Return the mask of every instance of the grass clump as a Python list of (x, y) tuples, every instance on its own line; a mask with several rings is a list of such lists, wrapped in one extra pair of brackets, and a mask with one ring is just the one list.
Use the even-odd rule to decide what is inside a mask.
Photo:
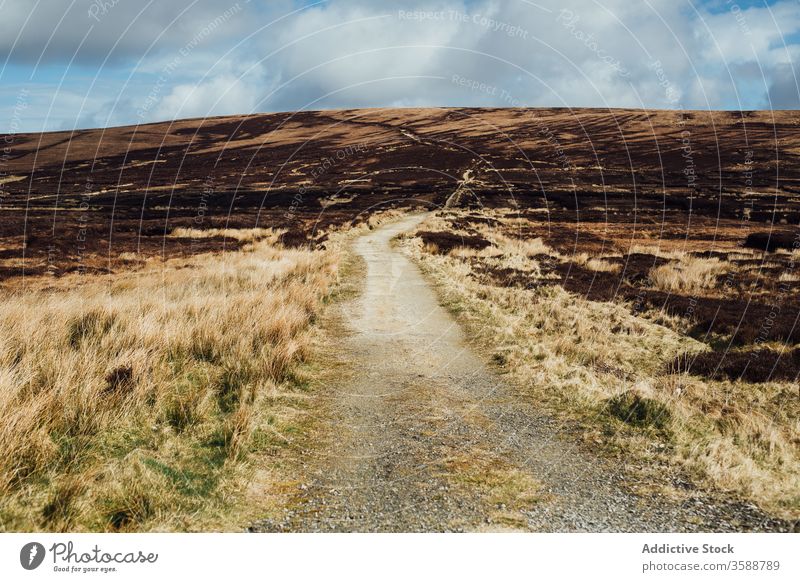
[(671, 292), (691, 293), (716, 287), (718, 278), (730, 269), (731, 265), (716, 258), (702, 258), (684, 254), (680, 259), (654, 268), (650, 272), (649, 278), (653, 286), (662, 291)]

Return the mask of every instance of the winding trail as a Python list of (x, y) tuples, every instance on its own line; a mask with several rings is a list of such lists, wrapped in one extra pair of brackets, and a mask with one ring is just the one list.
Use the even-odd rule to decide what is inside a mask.
[(558, 422), (539, 413), (472, 352), (459, 326), (443, 307), (415, 264), (391, 246), (392, 238), (419, 225), (427, 216), (414, 215), (375, 230), (355, 241), (353, 250), (364, 259), (366, 274), (361, 297), (337, 305), (344, 330), (331, 333), (330, 368), (345, 371), (325, 386), (320, 448), (308, 460), (296, 500), (280, 519), (265, 519), (251, 527), (252, 531), (451, 531), (497, 529), (545, 531), (732, 531), (744, 529), (771, 529), (767, 519), (751, 506), (713, 503), (698, 493), (679, 503), (654, 495), (639, 497), (627, 488), (620, 469), (574, 445), (575, 435), (568, 435)]

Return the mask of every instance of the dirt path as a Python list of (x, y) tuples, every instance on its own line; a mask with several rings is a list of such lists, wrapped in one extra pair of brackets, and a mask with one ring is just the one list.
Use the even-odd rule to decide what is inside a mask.
[(570, 435), (562, 433), (557, 422), (538, 414), (471, 351), (458, 325), (443, 307), (417, 267), (390, 244), (393, 237), (418, 225), (425, 216), (411, 216), (360, 237), (353, 246), (367, 268), (361, 297), (339, 305), (345, 329), (332, 331), (331, 368), (345, 370), (326, 387), (319, 451), (311, 451), (295, 498), (281, 519), (265, 519), (250, 528), (255, 531), (440, 531), (494, 529), (549, 531), (670, 531), (771, 529), (775, 526), (751, 506), (713, 504), (699, 493), (680, 503), (653, 496), (645, 498), (629, 493), (620, 470), (576, 447)]

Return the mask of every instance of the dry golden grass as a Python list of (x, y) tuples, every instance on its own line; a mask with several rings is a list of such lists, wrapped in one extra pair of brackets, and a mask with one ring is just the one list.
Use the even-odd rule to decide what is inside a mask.
[(591, 271), (616, 273), (622, 270), (622, 264), (612, 263), (602, 258), (595, 258), (591, 257), (586, 253), (581, 253), (572, 258), (574, 262), (585, 267)]
[(603, 259), (590, 259), (584, 264), (589, 270), (601, 272), (608, 272), (615, 273), (620, 271), (622, 266), (619, 264), (611, 263)]
[(732, 265), (715, 258), (701, 258), (684, 255), (677, 261), (656, 267), (650, 270), (649, 278), (654, 287), (666, 292), (683, 292), (694, 293), (706, 289), (714, 288), (717, 284), (718, 277), (731, 270)]
[[(655, 453), (715, 487), (737, 493), (784, 517), (795, 518), (800, 514), (800, 405), (795, 384), (774, 382), (755, 385), (743, 382), (705, 380), (668, 367), (679, 354), (700, 352), (708, 347), (678, 332), (632, 314), (627, 305), (588, 301), (553, 285), (527, 289), (497, 286), (474, 274), (475, 260), (466, 261), (457, 255), (428, 255), (417, 239), (408, 239), (405, 248), (435, 281), (444, 300), (509, 373), (543, 408), (577, 419), (604, 437), (613, 431), (613, 442), (643, 459)], [(698, 264), (677, 253), (673, 258), (695, 266), (683, 287), (694, 288), (725, 268), (725, 263)], [(504, 245), (502, 238), (494, 237), (499, 252), (485, 258), (485, 262), (500, 260), (523, 267), (530, 261), (517, 245)], [(529, 267), (534, 277), (537, 265)], [(431, 230), (426, 223), (419, 230)]]
[(778, 276), (778, 281), (783, 282), (796, 282), (800, 281), (800, 273), (788, 272), (783, 272)]
[(530, 257), (538, 255), (545, 255), (555, 253), (543, 241), (541, 238), (525, 239), (520, 238), (508, 237), (499, 233), (489, 234), (489, 229), (484, 229), (483, 232), (491, 237), (497, 246), (502, 249), (504, 254), (511, 254), (519, 256)]
[[(660, 245), (632, 244), (625, 248), (625, 252), (631, 254), (648, 254), (661, 258), (678, 260), (687, 255), (686, 252), (682, 250), (669, 250)], [(658, 241), (661, 243), (665, 241)]]
[[(292, 365), (303, 358), (306, 331), (336, 275), (336, 252), (278, 249), (263, 240), (238, 253), (198, 256), (189, 263), (174, 261), (115, 277), (112, 283), (90, 282), (69, 290), (7, 294), (0, 306), (0, 530), (114, 530), (197, 529), (201, 515), (229, 502), (246, 468), (249, 455), (284, 443), (295, 415)], [(251, 241), (272, 238), (274, 232), (229, 233), (224, 235)]]

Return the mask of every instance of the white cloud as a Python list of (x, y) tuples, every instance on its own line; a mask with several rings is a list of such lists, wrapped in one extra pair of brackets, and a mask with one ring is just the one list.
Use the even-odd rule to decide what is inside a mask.
[[(120, 1), (93, 27), (79, 56), (85, 64), (104, 58), (119, 39), (115, 64), (100, 73), (117, 77), (118, 94), (108, 91), (109, 79), (87, 100), (87, 107), (120, 102), (109, 115), (99, 110), (84, 112), (83, 119), (118, 121), (128, 112), (128, 122), (137, 122), (134, 113), (159, 83), (158, 93), (147, 106), (145, 119), (304, 108), (410, 105), (512, 105), (668, 107), (759, 107), (768, 104), (767, 95), (782, 106), (800, 106), (794, 79), (800, 12), (790, 0), (733, 12), (727, 3), (719, 3), (715, 11), (672, 0), (600, 0), (474, 1), (446, 0), (402, 3), (361, 0), (335, 0), (283, 17), (299, 7), (288, 0), (223, 4), (209, 0), (178, 0), (153, 4), (140, 14), (142, 4)], [(87, 0), (81, 0), (66, 14), (50, 0), (34, 10), (29, 26), (23, 26), (28, 4), (7, 0), (0, 23), (0, 50), (10, 51), (10, 63), (24, 64), (43, 55), (47, 63), (67, 62), (87, 27)], [(197, 35), (234, 5), (235, 13), (209, 33)], [(453, 82), (454, 76), (477, 81), (483, 88)], [(124, 88), (125, 74), (134, 71), (134, 81)], [(17, 29), (23, 30), (20, 39), (11, 51)], [(178, 57), (179, 65), (162, 74)]]
[(178, 48), (186, 44), (202, 29), (225, 15), (226, 26), (220, 27), (214, 33), (218, 41), (227, 40), (249, 28), (253, 22), (245, 17), (249, 0), (234, 0), (229, 3), (210, 0), (181, 0), (137, 2), (126, 0), (77, 0), (68, 3), (60, 0), (5, 0), (0, 6), (0, 53), (13, 62), (40, 63), (64, 62), (72, 59), (80, 63), (99, 63), (106, 59), (115, 62), (126, 59), (137, 59), (149, 53)]
[(195, 84), (180, 84), (173, 87), (169, 94), (161, 101), (150, 117), (154, 119), (170, 119), (192, 117), (199, 117), (254, 112), (261, 85), (261, 79), (256, 75), (248, 77), (229, 74), (222, 74)]

